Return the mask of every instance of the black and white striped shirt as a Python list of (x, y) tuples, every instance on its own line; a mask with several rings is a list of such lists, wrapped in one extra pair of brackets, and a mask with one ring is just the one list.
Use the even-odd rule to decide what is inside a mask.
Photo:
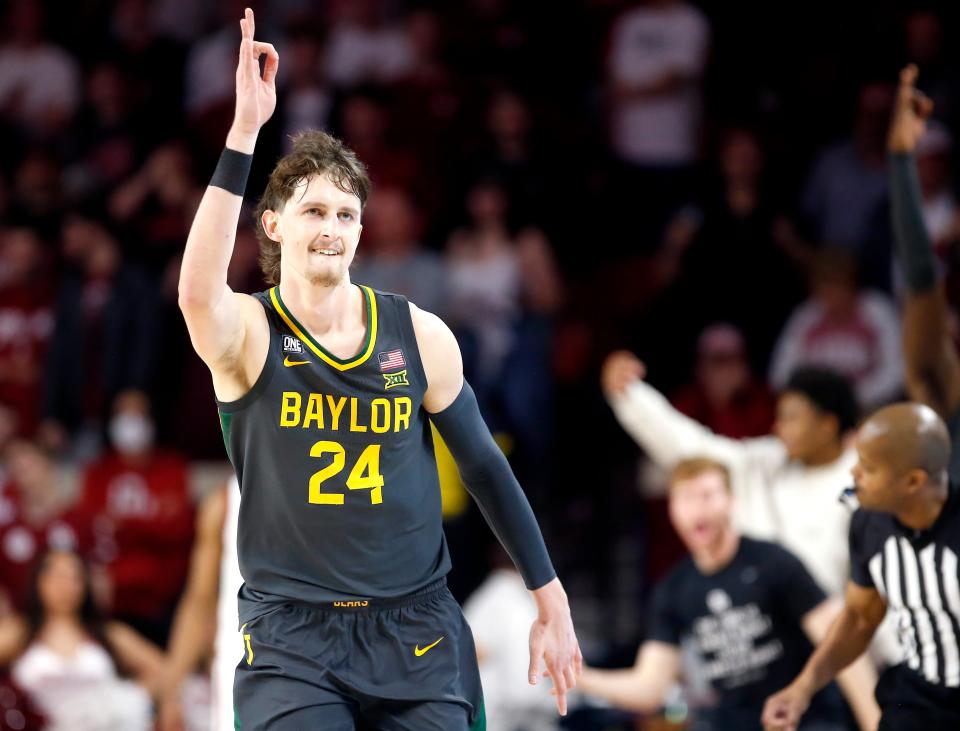
[(960, 524), (960, 499), (957, 487), (951, 484), (948, 498), (937, 521), (928, 530), (918, 531), (903, 526), (891, 515), (859, 510), (853, 516), (850, 528), (851, 579), (857, 584), (878, 590), (894, 614), (907, 667), (928, 683), (942, 688), (960, 688)]

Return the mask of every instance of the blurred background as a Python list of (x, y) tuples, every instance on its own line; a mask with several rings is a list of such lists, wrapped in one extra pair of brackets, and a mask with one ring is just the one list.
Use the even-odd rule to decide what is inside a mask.
[[(599, 387), (600, 364), (614, 348), (630, 348), (647, 363), (648, 379), (682, 411), (721, 434), (741, 438), (770, 433), (778, 387), (804, 362), (829, 366), (852, 379), (863, 409), (903, 396), (896, 272), (891, 249), (885, 143), (897, 72), (907, 60), (919, 65), (921, 87), (935, 99), (936, 119), (917, 153), (925, 214), (955, 304), (958, 219), (954, 180), (960, 101), (957, 3), (622, 1), (423, 0), (105, 0), (68, 3), (16, 0), (0, 3), (0, 486), (0, 584), (6, 612), (26, 611), (33, 564), (48, 547), (73, 549), (89, 563), (89, 579), (105, 610), (163, 649), (187, 572), (199, 501), (229, 475), (209, 374), (192, 350), (176, 301), (179, 259), (194, 212), (232, 121), (239, 19), (246, 4), (256, 11), (258, 39), (274, 43), (281, 55), (277, 111), (260, 135), (247, 197), (251, 212), (269, 171), (299, 129), (318, 127), (341, 137), (368, 166), (374, 183), (352, 279), (403, 294), (452, 325), (487, 422), (500, 438), (539, 517), (568, 593), (587, 660), (602, 664), (629, 663), (642, 636), (649, 588), (683, 552), (648, 484), (660, 480), (613, 418)], [(465, 601), (500, 561), (480, 513), (451, 480), (444, 497), (455, 595)], [(229, 274), (235, 291), (262, 290), (252, 217), (243, 215)], [(566, 728), (633, 728), (634, 719), (611, 711), (581, 707), (566, 721)], [(30, 719), (29, 700), (0, 692), (0, 706)]]

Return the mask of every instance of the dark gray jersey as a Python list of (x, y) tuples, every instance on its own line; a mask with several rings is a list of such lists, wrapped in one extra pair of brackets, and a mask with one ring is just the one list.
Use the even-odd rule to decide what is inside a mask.
[(292, 600), (310, 603), (406, 595), (445, 575), (451, 566), (442, 527), (440, 492), (430, 425), (421, 401), (427, 386), (406, 298), (361, 287), (367, 308), (367, 336), (358, 356), (344, 361), (325, 351), (285, 308), (277, 287), (254, 295), (265, 307), (270, 329), (270, 346), (263, 370), (250, 392), (234, 403), (218, 403), (227, 449), (239, 480), (241, 495), (238, 529), (238, 559), (245, 584), (241, 592), (241, 622), (248, 621), (271, 603)]

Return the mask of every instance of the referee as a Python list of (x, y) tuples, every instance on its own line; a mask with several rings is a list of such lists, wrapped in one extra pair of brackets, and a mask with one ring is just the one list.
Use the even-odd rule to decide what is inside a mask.
[(882, 713), (879, 731), (913, 731), (920, 729), (960, 729), (960, 573), (957, 568), (960, 551), (960, 497), (946, 475), (950, 459), (950, 438), (942, 420), (927, 406), (905, 403), (886, 407), (871, 417), (859, 430), (856, 443), (859, 460), (853, 471), (860, 508), (853, 517), (850, 529), (851, 580), (846, 591), (844, 608), (825, 639), (792, 684), (767, 700), (763, 716), (765, 731), (793, 731), (815, 692), (864, 651), (888, 608), (894, 613), (905, 661), (886, 670), (875, 691)]

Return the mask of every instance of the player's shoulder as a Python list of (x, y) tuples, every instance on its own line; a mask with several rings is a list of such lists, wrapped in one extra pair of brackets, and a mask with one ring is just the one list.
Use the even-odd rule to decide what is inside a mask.
[(852, 544), (862, 546), (865, 550), (869, 550), (871, 542), (882, 542), (891, 535), (897, 532), (894, 518), (887, 514), (869, 510), (860, 507), (852, 514), (849, 530)]
[(410, 315), (418, 342), (421, 347), (432, 346), (444, 349), (456, 344), (456, 339), (448, 325), (437, 315), (416, 305), (413, 301), (408, 301)]

